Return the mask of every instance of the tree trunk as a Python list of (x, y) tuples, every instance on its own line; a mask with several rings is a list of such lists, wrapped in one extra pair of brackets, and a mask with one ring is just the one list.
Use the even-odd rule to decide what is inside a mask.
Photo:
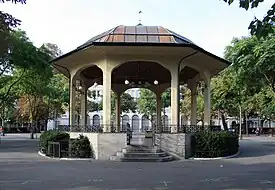
[(31, 133), (30, 138), (33, 139), (34, 139), (34, 133), (33, 124), (33, 120), (31, 120), (30, 125), (30, 129)]

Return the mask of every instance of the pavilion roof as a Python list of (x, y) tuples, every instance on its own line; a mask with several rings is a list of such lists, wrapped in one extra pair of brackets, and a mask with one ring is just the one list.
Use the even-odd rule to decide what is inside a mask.
[(113, 28), (94, 37), (89, 40), (77, 48), (80, 49), (86, 47), (95, 43), (118, 43), (123, 44), (121, 43), (128, 44), (126, 43), (134, 44), (132, 43), (143, 44), (179, 44), (193, 44), (195, 45), (191, 40), (163, 27), (159, 26), (144, 26), (140, 24), (141, 25), (133, 26), (125, 26), (121, 25)]

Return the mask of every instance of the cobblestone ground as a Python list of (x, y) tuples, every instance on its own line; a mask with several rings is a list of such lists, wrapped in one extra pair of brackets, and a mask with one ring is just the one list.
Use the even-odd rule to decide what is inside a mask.
[(275, 139), (267, 137), (249, 137), (241, 141), (241, 154), (236, 158), (224, 160), (202, 161), (196, 161), (190, 160), (165, 163), (128, 163), (105, 161), (61, 161), (48, 159), (37, 155), (37, 140), (29, 140), (27, 136), (21, 135), (15, 136), (9, 135), (3, 138), (0, 145), (0, 189), (21, 189), (56, 190), (70, 189), (75, 190), (106, 190), (110, 189), (117, 190), (147, 190), (151, 189), (160, 190), (168, 189), (177, 190), (185, 189), (196, 190), (205, 189), (213, 190), (246, 189), (250, 190), (265, 189), (275, 189)]

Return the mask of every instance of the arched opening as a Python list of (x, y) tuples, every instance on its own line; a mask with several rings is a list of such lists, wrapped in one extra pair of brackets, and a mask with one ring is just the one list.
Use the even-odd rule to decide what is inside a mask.
[(100, 125), (100, 116), (96, 114), (93, 116), (93, 126), (95, 127), (99, 127)]
[(124, 84), (128, 83), (126, 81), (130, 82), (127, 85), (131, 86), (133, 88), (147, 87), (157, 85), (168, 83), (170, 83), (171, 79), (171, 76), (170, 71), (161, 65), (155, 62), (147, 61), (131, 61), (122, 64), (116, 68), (112, 71), (112, 83), (115, 84)]
[(87, 83), (89, 87), (90, 86), (94, 85), (96, 82), (96, 85), (102, 85), (103, 79), (103, 72), (98, 66), (94, 65), (93, 66), (86, 68), (82, 70), (81, 71), (80, 73), (82, 77), (85, 77), (86, 83)]
[(140, 131), (140, 129), (139, 116), (137, 115), (133, 115), (132, 118), (132, 130), (135, 131)]
[(186, 66), (180, 71), (180, 72), (179, 76), (181, 84), (182, 85), (187, 83), (189, 81), (187, 80), (192, 80), (194, 78), (198, 75), (199, 75), (199, 72), (193, 68)]
[(150, 130), (150, 121), (147, 115), (143, 115), (142, 118), (142, 131), (146, 131)]
[[(197, 85), (198, 81), (202, 78), (200, 75), (199, 71), (191, 67), (187, 66), (186, 66), (180, 71), (179, 75), (180, 81), (180, 106), (181, 126), (185, 125), (189, 125), (191, 124), (196, 125), (198, 120), (202, 120), (204, 119), (200, 117), (204, 115), (202, 114), (198, 114), (198, 112), (203, 110), (199, 104), (203, 103), (203, 102), (197, 100), (201, 100), (202, 96), (201, 93), (199, 99), (198, 97), (198, 89)], [(191, 88), (196, 89), (196, 92), (191, 93)], [(196, 108), (196, 110), (192, 110), (192, 102)]]
[[(143, 109), (138, 106), (140, 109), (136, 111), (141, 115), (132, 119), (132, 127), (133, 131), (146, 130), (150, 130), (153, 123), (157, 124), (156, 113), (157, 109), (156, 100), (156, 94), (153, 92), (156, 92), (158, 88), (164, 88), (165, 85), (169, 85), (171, 82), (171, 76), (170, 71), (159, 63), (151, 61), (138, 61), (130, 61), (123, 63), (117, 67), (112, 71), (112, 84), (122, 88), (129, 94), (138, 102), (140, 98), (144, 98), (149, 105), (149, 109)], [(141, 126), (137, 124), (139, 122), (136, 120), (141, 120)], [(146, 98), (140, 97), (146, 94)], [(147, 93), (143, 93), (144, 90)]]
[(129, 123), (130, 125), (130, 119), (128, 115), (123, 115), (122, 118), (122, 131), (126, 131), (127, 129), (127, 124)]

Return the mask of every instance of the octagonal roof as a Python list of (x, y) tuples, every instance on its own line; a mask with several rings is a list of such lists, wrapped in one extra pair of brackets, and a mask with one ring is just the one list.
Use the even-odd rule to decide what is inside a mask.
[(192, 41), (172, 31), (160, 26), (144, 26), (140, 24), (136, 26), (127, 26), (121, 25), (111, 29), (103, 33), (92, 38), (86, 42), (82, 45), (78, 47), (80, 49), (84, 47), (86, 47), (95, 43), (125, 43), (125, 44), (129, 43), (131, 44), (136, 43), (141, 44), (139, 43), (150, 44), (194, 44)]
[[(53, 65), (57, 66), (59, 70), (63, 73), (67, 73), (69, 72), (67, 67), (71, 67), (67, 63), (71, 63), (73, 64), (83, 56), (86, 60), (92, 54), (88, 54), (82, 53), (89, 49), (90, 53), (95, 52), (113, 51), (114, 49), (127, 51), (125, 47), (129, 47), (129, 52), (134, 51), (135, 47), (143, 47), (149, 51), (154, 50), (150, 47), (156, 47), (156, 51), (151, 51), (154, 53), (159, 53), (160, 48), (166, 48), (166, 52), (172, 52), (180, 56), (184, 58), (197, 54), (197, 62), (213, 62), (216, 66), (216, 71), (214, 68), (212, 75), (217, 74), (221, 70), (232, 64), (226, 60), (215, 55), (205, 50), (197, 45), (187, 38), (176, 33), (166, 28), (159, 26), (144, 26), (140, 24), (136, 26), (126, 26), (122, 25), (115, 27), (92, 38), (84, 43), (73, 50), (50, 61)], [(132, 53), (141, 53), (137, 51)], [(195, 51), (192, 53), (188, 50)], [(173, 51), (177, 49), (177, 53)], [(184, 52), (184, 49), (189, 51)], [(112, 48), (108, 48), (112, 46)]]

